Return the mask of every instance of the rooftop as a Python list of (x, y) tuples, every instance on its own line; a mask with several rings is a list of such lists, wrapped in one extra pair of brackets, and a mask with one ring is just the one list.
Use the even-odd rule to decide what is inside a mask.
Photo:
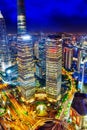
[(74, 98), (72, 102), (72, 106), (71, 104), (72, 108), (74, 108), (80, 115), (84, 116), (87, 115), (87, 94), (83, 93), (75, 93)]
[(46, 122), (45, 122), (43, 126), (42, 126), (35, 130), (68, 130), (68, 128), (66, 128), (67, 125), (68, 124), (61, 121), (48, 121)]

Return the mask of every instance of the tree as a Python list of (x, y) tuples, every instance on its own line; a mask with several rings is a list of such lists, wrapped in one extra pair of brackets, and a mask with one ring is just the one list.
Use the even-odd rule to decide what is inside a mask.
[(38, 87), (39, 89), (40, 85), (40, 84), (38, 80), (36, 80), (36, 87)]

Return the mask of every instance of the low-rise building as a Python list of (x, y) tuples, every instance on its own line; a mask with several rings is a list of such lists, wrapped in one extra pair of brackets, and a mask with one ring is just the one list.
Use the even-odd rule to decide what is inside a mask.
[(70, 116), (72, 120), (72, 121), (75, 125), (76, 126), (76, 130), (87, 130), (87, 94), (81, 93), (75, 93), (74, 98), (72, 102), (72, 103), (70, 111)]

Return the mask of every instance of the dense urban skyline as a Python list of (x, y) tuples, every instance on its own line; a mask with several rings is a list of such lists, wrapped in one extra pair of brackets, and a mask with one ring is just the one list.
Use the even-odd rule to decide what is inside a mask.
[[(87, 12), (86, 7), (87, 9), (87, 4), (86, 0), (70, 0), (72, 1), (66, 0), (53, 0), (55, 1), (47, 0), (48, 1), (44, 0), (33, 1), (31, 0), (25, 0), (27, 18), (28, 30), (31, 31), (52, 31), (56, 32), (54, 31), (60, 32), (58, 31), (64, 32), (62, 31), (80, 32), (87, 32), (87, 25), (86, 27), (87, 19)], [(17, 0), (0, 0), (0, 10), (1, 10), (3, 15), (4, 15), (6, 21), (7, 27), (8, 32), (16, 32), (17, 24)]]
[[(68, 0), (64, 1), (57, 2), (56, 0), (52, 1), (47, 1), (43, 0), (39, 1), (23, 0), (13, 0), (13, 5), (11, 0), (9, 2), (5, 1), (1, 3), (4, 5), (0, 12), (0, 130), (14, 129), (15, 130), (54, 130), (87, 130), (87, 36), (85, 22), (86, 15), (85, 8), (82, 8), (85, 4), (80, 0), (80, 3), (75, 3), (71, 0), (71, 5)], [(79, 13), (83, 11), (83, 14)], [(76, 33), (77, 30), (80, 33)], [(81, 3), (83, 5), (80, 7)], [(78, 11), (76, 10), (78, 6)]]

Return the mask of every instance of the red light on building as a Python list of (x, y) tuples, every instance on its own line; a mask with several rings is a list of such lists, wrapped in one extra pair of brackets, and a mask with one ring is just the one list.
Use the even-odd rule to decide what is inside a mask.
[(49, 49), (49, 52), (52, 53), (56, 53), (57, 51), (57, 49), (56, 48), (53, 48)]
[(72, 37), (72, 40), (75, 41), (76, 39), (76, 37)]

